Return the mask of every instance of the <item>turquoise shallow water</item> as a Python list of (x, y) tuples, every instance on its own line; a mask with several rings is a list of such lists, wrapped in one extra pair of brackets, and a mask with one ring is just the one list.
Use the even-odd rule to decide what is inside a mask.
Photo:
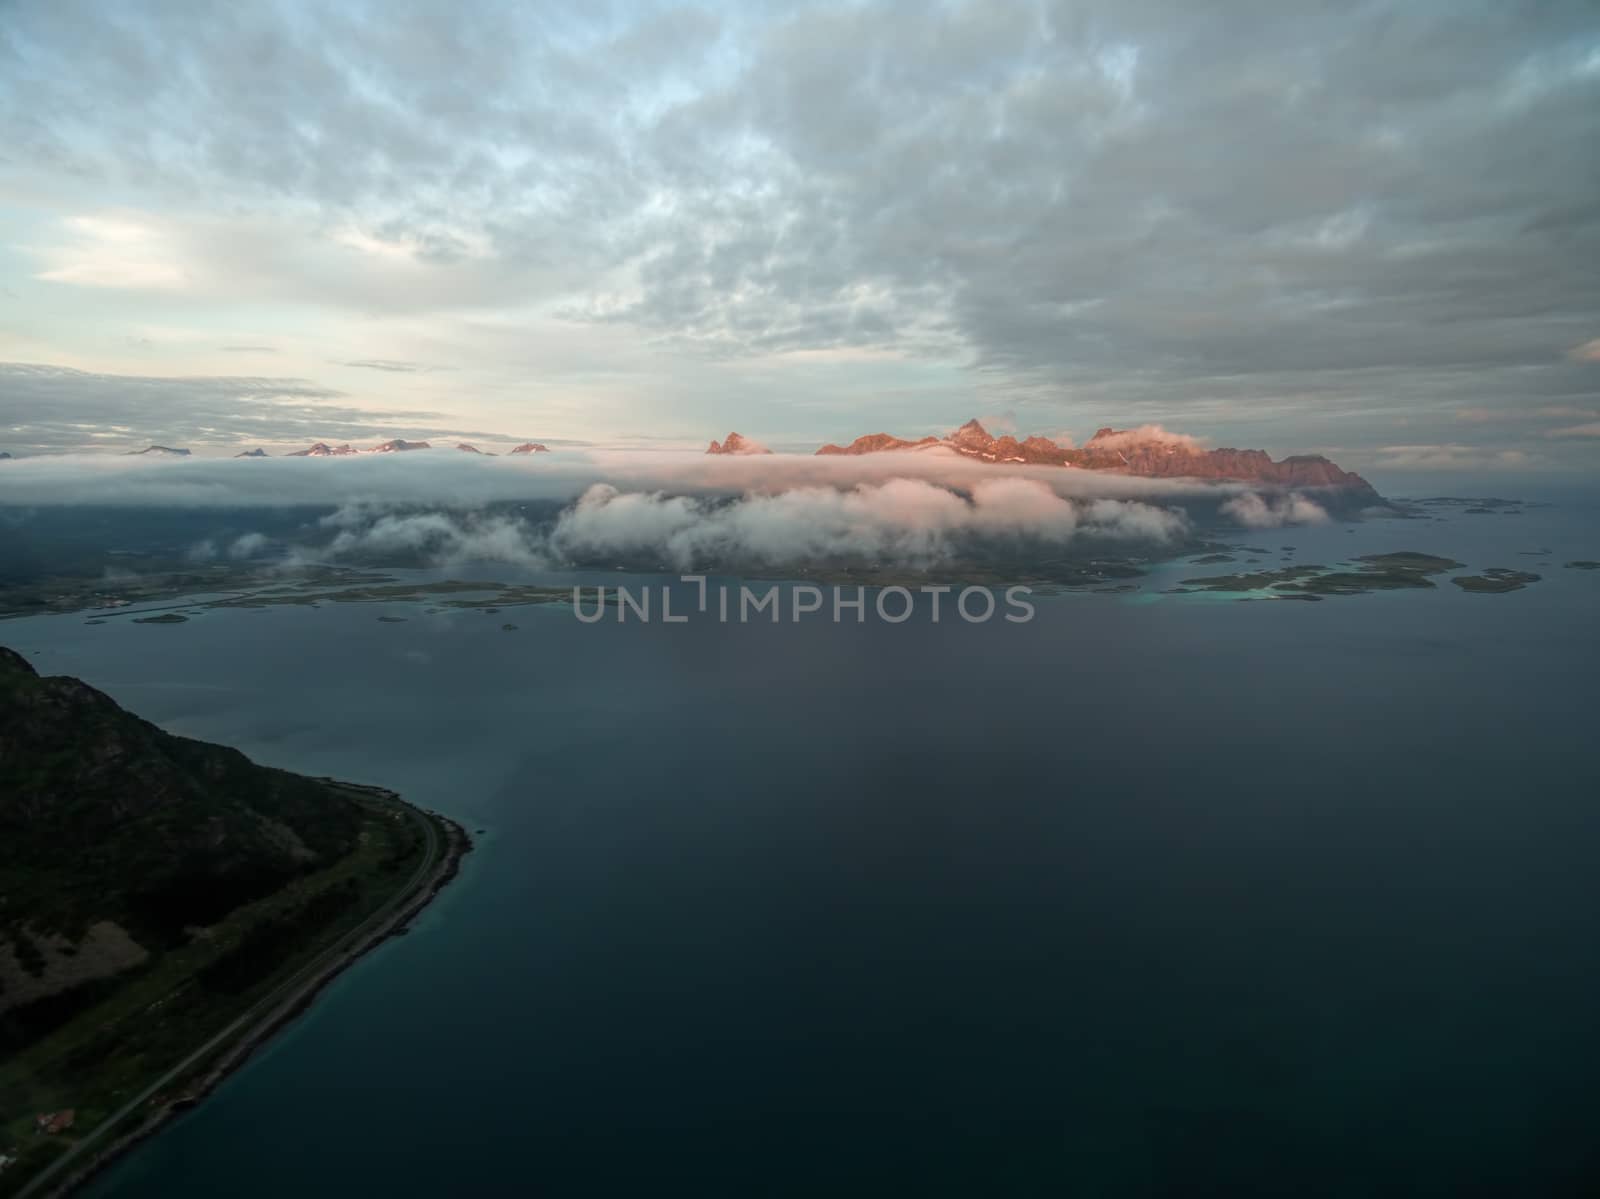
[(78, 674), (173, 731), (231, 743), (272, 764), (385, 784), (485, 831), (466, 871), (417, 924), (338, 980), (312, 1010), (207, 1102), (105, 1176), (93, 1196), (764, 1194), (1577, 1194), (1600, 1176), (1591, 1118), (1600, 1054), (1600, 815), (1591, 723), (1600, 691), (1592, 623), (1600, 576), (1558, 566), (1596, 553), (1587, 510), (1553, 509), (1507, 518), (1250, 533), (1248, 544), (1295, 545), (1299, 561), (1407, 547), (1518, 568), (1547, 546), (1546, 581), (1514, 595), (1392, 594), (1308, 604), (1048, 599), (1031, 624), (580, 626), (565, 609), (423, 615), (419, 604), (211, 611), (172, 627), (43, 617), (0, 624), (0, 637), (48, 672)]

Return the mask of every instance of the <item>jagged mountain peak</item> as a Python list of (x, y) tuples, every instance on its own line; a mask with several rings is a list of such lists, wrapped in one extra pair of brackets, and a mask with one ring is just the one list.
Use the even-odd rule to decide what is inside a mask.
[(755, 455), (772, 453), (765, 446), (733, 430), (721, 443), (715, 440), (711, 441), (706, 451), (709, 455)]

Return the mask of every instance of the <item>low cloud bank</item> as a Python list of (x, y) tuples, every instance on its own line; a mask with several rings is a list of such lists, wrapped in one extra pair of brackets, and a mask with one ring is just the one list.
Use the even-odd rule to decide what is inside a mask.
[(1294, 525), (1324, 524), (1330, 520), (1329, 515), (1323, 507), (1299, 493), (1293, 493), (1269, 499), (1253, 492), (1248, 492), (1223, 503), (1219, 510), (1246, 528), (1263, 529)]
[(1152, 444), (1196, 452), (1204, 449), (1202, 441), (1191, 435), (1171, 432), (1158, 425), (1146, 424), (1136, 428), (1095, 437), (1092, 443), (1095, 448), (1117, 450)]
[(552, 565), (542, 546), (542, 538), (521, 519), (503, 515), (468, 515), (434, 512), (407, 514), (380, 514), (363, 519), (361, 515), (342, 511), (331, 523), (343, 526), (323, 552), (330, 558), (420, 556), (431, 564), (444, 566), (475, 561), (509, 563), (536, 569)]
[(791, 454), (714, 456), (670, 451), (571, 450), (517, 457), (464, 454), (451, 448), (346, 458), (178, 459), (92, 455), (39, 456), (0, 463), (0, 506), (97, 505), (125, 507), (236, 508), (337, 507), (356, 503), (461, 508), (521, 500), (572, 502), (597, 483), (609, 483), (623, 491), (660, 491), (675, 495), (720, 496), (782, 492), (810, 486), (842, 490), (904, 478), (962, 490), (1001, 478), (1028, 478), (1063, 498), (1102, 498), (1168, 502), (1188, 496), (1233, 494), (1242, 487), (1195, 480), (1152, 479), (1048, 466), (983, 464), (946, 450), (833, 457)]
[(776, 493), (754, 493), (728, 499), (621, 490), (609, 482), (596, 484), (544, 525), (511, 515), (439, 512), (387, 513), (360, 506), (342, 509), (322, 522), (337, 532), (320, 553), (333, 559), (415, 556), (440, 564), (470, 560), (506, 562), (535, 568), (625, 561), (654, 563), (680, 570), (723, 564), (786, 566), (846, 560), (892, 566), (929, 567), (1003, 546), (1063, 545), (1081, 535), (1125, 541), (1167, 541), (1187, 531), (1184, 513), (1135, 501), (1065, 499), (1033, 479), (997, 478), (982, 481), (965, 494), (921, 480), (898, 479), (846, 489), (803, 487)]
[(981, 481), (966, 496), (921, 480), (899, 479), (842, 490), (807, 486), (775, 494), (752, 494), (728, 503), (658, 493), (622, 492), (610, 484), (597, 484), (559, 517), (548, 541), (554, 554), (570, 560), (647, 555), (684, 570), (711, 562), (738, 561), (777, 565), (851, 558), (886, 564), (924, 566), (947, 561), (972, 548), (1001, 541), (1064, 544), (1081, 533), (1123, 539), (1169, 539), (1185, 531), (1183, 514), (1132, 501), (1099, 500), (1084, 505), (1061, 497), (1034, 479), (1001, 478)]
[(665, 451), (570, 451), (497, 459), (440, 449), (354, 458), (180, 460), (94, 456), (36, 458), (0, 464), (0, 514), (99, 505), (125, 509), (136, 527), (139, 509), (189, 510), (203, 527), (212, 513), (227, 535), (207, 531), (191, 551), (195, 559), (300, 561), (307, 557), (445, 565), (477, 559), (540, 567), (626, 563), (685, 569), (716, 564), (773, 567), (847, 560), (880, 565), (924, 566), (1005, 556), (1014, 561), (1082, 540), (1167, 543), (1219, 518), (1251, 529), (1326, 522), (1329, 512), (1306, 495), (1235, 483), (1158, 479), (1059, 467), (986, 464), (943, 450), (834, 457), (803, 455), (717, 456)]

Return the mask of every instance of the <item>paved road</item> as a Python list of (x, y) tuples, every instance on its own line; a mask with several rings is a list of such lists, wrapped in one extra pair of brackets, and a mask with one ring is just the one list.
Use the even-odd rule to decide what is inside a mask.
[(284, 1008), (298, 1002), (305, 990), (317, 982), (328, 968), (360, 945), (413, 894), (438, 864), (441, 850), (439, 832), (433, 820), (406, 804), (401, 809), (422, 827), (426, 843), (424, 859), (405, 885), (360, 925), (337, 939), (329, 948), (305, 964), (236, 1019), (100, 1123), (64, 1154), (17, 1192), (17, 1199), (41, 1193), (50, 1181), (69, 1168), (114, 1127), (206, 1057), (236, 1039), (250, 1037), (279, 1020)]

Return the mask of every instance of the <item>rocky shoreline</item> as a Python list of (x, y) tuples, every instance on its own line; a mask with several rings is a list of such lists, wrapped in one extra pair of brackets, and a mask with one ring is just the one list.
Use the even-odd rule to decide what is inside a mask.
[(338, 976), (388, 939), (408, 933), (410, 924), (459, 873), (463, 857), (474, 849), (469, 835), (459, 823), (435, 811), (414, 807), (394, 792), (374, 786), (321, 779), (333, 785), (374, 795), (407, 807), (439, 825), (446, 846), (438, 864), (376, 927), (357, 932), (357, 939), (285, 997), (218, 1057), (194, 1086), (148, 1115), (138, 1127), (116, 1138), (47, 1189), (20, 1191), (31, 1199), (58, 1199), (67, 1196), (165, 1127), (176, 1116), (196, 1106), (287, 1025), (312, 1006), (317, 996)]

